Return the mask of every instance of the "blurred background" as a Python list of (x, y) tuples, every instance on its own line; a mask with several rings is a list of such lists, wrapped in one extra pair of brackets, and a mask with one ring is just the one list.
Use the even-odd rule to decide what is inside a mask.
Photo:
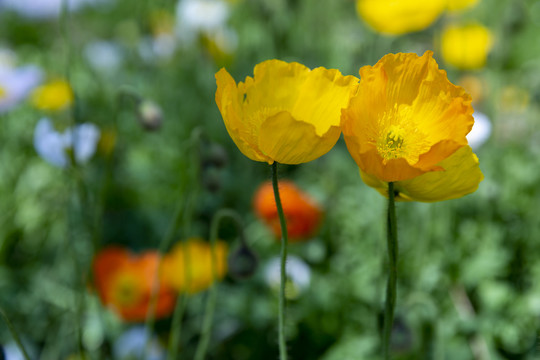
[[(339, 69), (343, 74), (358, 76), (359, 67), (373, 65), (386, 53), (434, 51), (434, 57), (453, 83), (464, 87), (473, 97), (476, 123), (469, 137), (485, 177), (477, 192), (460, 199), (431, 204), (399, 203), (397, 208), (400, 248), (397, 307), (392, 346), (395, 359), (535, 359), (539, 357), (540, 283), (540, 220), (538, 216), (540, 172), (540, 0), (421, 1), (317, 0), (0, 0), (0, 304), (32, 359), (164, 359), (170, 344), (173, 307), (168, 305), (149, 332), (144, 330), (144, 317), (127, 317), (106, 291), (121, 291), (110, 278), (120, 263), (136, 263), (143, 254), (158, 251), (166, 253), (194, 236), (208, 245), (212, 218), (222, 208), (234, 209), (242, 220), (243, 240), (231, 219), (222, 221), (218, 235), (226, 245), (228, 267), (221, 275), (206, 359), (277, 359), (277, 298), (279, 242), (272, 225), (276, 220), (261, 207), (258, 190), (270, 177), (269, 165), (250, 161), (240, 153), (228, 135), (215, 102), (215, 72), (224, 66), (238, 82), (252, 75), (255, 64), (271, 58)], [(280, 178), (292, 181), (295, 194), (291, 212), (304, 225), (290, 245), (287, 321), (287, 341), (291, 359), (374, 359), (378, 357), (386, 276), (385, 199), (362, 183), (357, 167), (341, 139), (327, 155), (301, 166), (280, 166)], [(193, 271), (206, 274), (200, 289), (177, 288), (181, 330), (177, 338), (178, 358), (193, 359), (201, 334), (210, 271), (207, 266)], [(23, 359), (5, 322), (0, 321), (0, 359)], [(93, 259), (112, 245), (127, 252), (101, 273)], [(192, 266), (205, 262), (193, 255)], [(146, 342), (152, 348), (142, 355)]]

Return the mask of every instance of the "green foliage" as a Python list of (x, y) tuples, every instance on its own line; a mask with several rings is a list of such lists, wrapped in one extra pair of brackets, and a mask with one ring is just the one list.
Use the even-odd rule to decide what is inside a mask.
[[(197, 35), (193, 45), (177, 47), (170, 57), (146, 59), (139, 52), (140, 43), (152, 38), (151, 15), (158, 10), (175, 11), (171, 1), (117, 1), (71, 13), (60, 19), (28, 20), (8, 10), (0, 12), (0, 45), (14, 50), (20, 64), (36, 64), (43, 69), (46, 79), (68, 76), (77, 98), (74, 110), (48, 114), (33, 108), (28, 100), (0, 116), (0, 303), (32, 355), (41, 359), (65, 359), (82, 351), (94, 359), (111, 359), (113, 343), (128, 326), (101, 305), (92, 287), (91, 264), (94, 253), (108, 244), (120, 244), (136, 251), (159, 248), (179, 202), (189, 208), (175, 232), (175, 241), (192, 236), (208, 238), (211, 218), (221, 208), (232, 208), (244, 218), (247, 241), (260, 260), (254, 277), (240, 282), (229, 276), (218, 287), (217, 305), (208, 359), (277, 359), (277, 293), (265, 282), (264, 265), (279, 253), (279, 245), (252, 211), (252, 195), (259, 184), (269, 178), (269, 166), (247, 160), (229, 138), (214, 101), (216, 71), (224, 65), (238, 81), (251, 74), (254, 64), (272, 58), (340, 69), (342, 73), (357, 75), (360, 66), (372, 65), (387, 52), (435, 50), (435, 57), (456, 84), (464, 73), (444, 65), (435, 41), (448, 15), (426, 30), (398, 37), (385, 37), (370, 30), (356, 15), (353, 1), (281, 0), (238, 1), (231, 5), (228, 27), (237, 33), (238, 45), (232, 54), (216, 52), (206, 37)], [(474, 106), (492, 118), (493, 136), (477, 152), (485, 178), (477, 192), (460, 199), (435, 204), (397, 203), (400, 250), (396, 318), (393, 340), (394, 359), (482, 359), (472, 352), (485, 348), (491, 359), (537, 359), (540, 308), (540, 224), (537, 213), (540, 199), (540, 157), (539, 132), (540, 50), (537, 39), (540, 9), (536, 1), (484, 1), (461, 16), (485, 22), (498, 39), (484, 69), (471, 73), (484, 81), (484, 100)], [(377, 359), (382, 328), (383, 299), (386, 280), (385, 199), (362, 183), (356, 166), (341, 140), (328, 155), (299, 167), (280, 167), (282, 177), (293, 180), (325, 206), (325, 218), (318, 234), (308, 242), (290, 245), (290, 253), (304, 259), (311, 269), (311, 285), (288, 303), (286, 328), (291, 359)], [(102, 141), (95, 156), (87, 164), (60, 170), (37, 156), (33, 143), (34, 126), (42, 116), (49, 116), (59, 128), (90, 121), (101, 129)], [(200, 335), (205, 293), (190, 296), (184, 317), (180, 342), (182, 358), (193, 356)], [(99, 40), (114, 41), (123, 53), (122, 65), (111, 73), (93, 69), (83, 52), (87, 44)], [(137, 118), (136, 103), (125, 90), (159, 103), (163, 112), (163, 126), (154, 132), (145, 131)], [(225, 166), (208, 170), (208, 148), (217, 144), (222, 146), (228, 159)], [(238, 244), (232, 223), (222, 227), (220, 233), (233, 250)], [(156, 330), (162, 343), (167, 343), (171, 319), (157, 321)], [(0, 325), (0, 345), (13, 341), (6, 326)], [(110, 152), (103, 143), (105, 135), (115, 140)], [(504, 97), (514, 90), (525, 97)]]

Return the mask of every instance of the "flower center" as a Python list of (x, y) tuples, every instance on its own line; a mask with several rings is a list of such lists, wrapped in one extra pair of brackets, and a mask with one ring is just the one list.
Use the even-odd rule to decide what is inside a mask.
[(127, 307), (135, 305), (140, 299), (142, 294), (138, 279), (132, 274), (123, 273), (118, 275), (114, 282), (112, 294), (112, 299), (114, 304), (120, 307)]
[(7, 93), (7, 92), (1, 85), (0, 87), (0, 100), (6, 97)]
[(384, 165), (389, 160), (404, 157), (405, 153), (404, 146), (404, 129), (394, 125), (390, 126), (386, 133), (386, 136), (382, 136), (377, 142), (376, 147), (378, 152), (383, 159)]

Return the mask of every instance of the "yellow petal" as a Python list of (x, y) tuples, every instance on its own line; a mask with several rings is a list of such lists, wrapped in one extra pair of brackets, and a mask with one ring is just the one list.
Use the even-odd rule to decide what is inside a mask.
[(338, 126), (332, 126), (326, 133), (319, 136), (314, 125), (294, 119), (289, 112), (283, 111), (267, 119), (262, 125), (260, 129), (261, 135), (259, 139), (259, 147), (264, 154), (280, 163), (287, 164), (298, 164), (308, 162), (317, 158), (328, 152), (335, 144), (339, 138), (341, 130)]
[(292, 116), (305, 122), (308, 122), (314, 126), (318, 136), (322, 136), (328, 132), (330, 127), (341, 126), (341, 109), (347, 106), (352, 95), (356, 94), (358, 79), (353, 76), (342, 76), (338, 70), (332, 69), (330, 70), (320, 67), (311, 71), (299, 90), (299, 94), (291, 112)]
[(255, 161), (260, 161), (272, 163), (274, 161), (261, 153), (257, 145), (258, 124), (251, 121), (245, 121), (242, 117), (243, 111), (240, 105), (240, 97), (244, 96), (239, 92), (235, 82), (231, 76), (224, 68), (216, 73), (217, 90), (215, 99), (224, 121), (225, 125), (230, 136), (242, 153), (247, 157)]
[[(254, 78), (247, 77), (245, 83), (245, 100), (243, 104), (247, 113), (257, 113), (261, 108), (270, 109), (275, 109), (274, 114), (283, 110), (291, 110), (299, 95), (303, 85), (310, 73), (310, 69), (303, 65), (295, 62), (289, 63), (279, 60), (274, 59), (265, 61), (256, 65), (254, 69)], [(259, 125), (265, 120), (261, 119)]]
[[(479, 167), (478, 159), (469, 146), (464, 146), (439, 164), (445, 171), (429, 172), (409, 180), (395, 182), (394, 188), (398, 193), (395, 199), (403, 201), (412, 201), (433, 202), (458, 198), (473, 192), (477, 189), (479, 184), (483, 179), (483, 175)], [(361, 171), (362, 178), (366, 184), (374, 188), (386, 197), (388, 184), (380, 180), (373, 176)]]
[(446, 0), (357, 0), (357, 9), (359, 16), (371, 26), (375, 30), (385, 34), (398, 35), (425, 29), (435, 21), (442, 12), (446, 6)]

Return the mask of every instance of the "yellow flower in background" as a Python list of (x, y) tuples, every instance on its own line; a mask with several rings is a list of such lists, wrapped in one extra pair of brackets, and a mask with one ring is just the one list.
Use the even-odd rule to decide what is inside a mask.
[(447, 0), (357, 0), (357, 11), (360, 17), (371, 27), (375, 30), (384, 34), (399, 35), (411, 32), (423, 30), (432, 24), (446, 8), (447, 4)]
[(402, 200), (435, 201), (455, 198), (474, 191), (483, 177), (478, 167), (478, 160), (468, 146), (466, 137), (474, 122), (470, 96), (461, 88), (450, 83), (444, 70), (439, 70), (430, 50), (422, 56), (410, 53), (387, 54), (374, 66), (365, 66), (360, 69), (361, 79), (357, 95), (352, 98), (348, 108), (343, 110), (343, 131), (347, 148), (361, 170), (361, 174), (366, 183), (386, 194), (388, 182), (395, 182), (396, 198)]
[(31, 100), (32, 104), (37, 108), (41, 110), (59, 111), (68, 107), (73, 103), (74, 95), (71, 87), (65, 80), (55, 80), (35, 89), (32, 95)]
[(253, 78), (248, 77), (237, 85), (232, 77), (224, 68), (216, 73), (217, 86), (216, 102), (230, 136), (243, 154), (252, 160), (271, 163), (298, 164), (308, 162), (325, 154), (335, 145), (341, 134), (341, 109), (347, 106), (351, 95), (356, 91), (358, 79), (353, 76), (342, 76), (338, 70), (330, 70), (320, 67), (312, 70), (299, 63), (288, 63), (278, 60), (268, 60), (255, 66)]
[[(180, 292), (196, 293), (207, 289), (213, 283), (212, 260), (212, 256), (210, 243), (198, 238), (193, 238), (183, 242), (177, 243), (171, 251), (163, 258), (161, 272), (162, 279), (173, 288)], [(216, 245), (216, 258), (217, 256), (216, 270), (217, 278), (222, 280), (227, 270), (227, 244), (219, 240)]]
[(487, 57), (492, 45), (492, 36), (489, 29), (479, 24), (471, 24), (467, 25), (452, 25), (443, 30), (441, 42), (443, 59), (449, 64), (460, 69), (466, 69), (468, 70), (481, 68), (485, 65)]
[(448, 4), (447, 7), (449, 11), (457, 11), (462, 10), (475, 6), (478, 2), (478, 0), (448, 0)]
[(488, 94), (488, 87), (486, 83), (485, 79), (477, 76), (468, 74), (463, 76), (459, 79), (457, 83), (460, 87), (464, 88), (467, 93), (471, 96), (474, 105), (482, 102), (486, 98)]

